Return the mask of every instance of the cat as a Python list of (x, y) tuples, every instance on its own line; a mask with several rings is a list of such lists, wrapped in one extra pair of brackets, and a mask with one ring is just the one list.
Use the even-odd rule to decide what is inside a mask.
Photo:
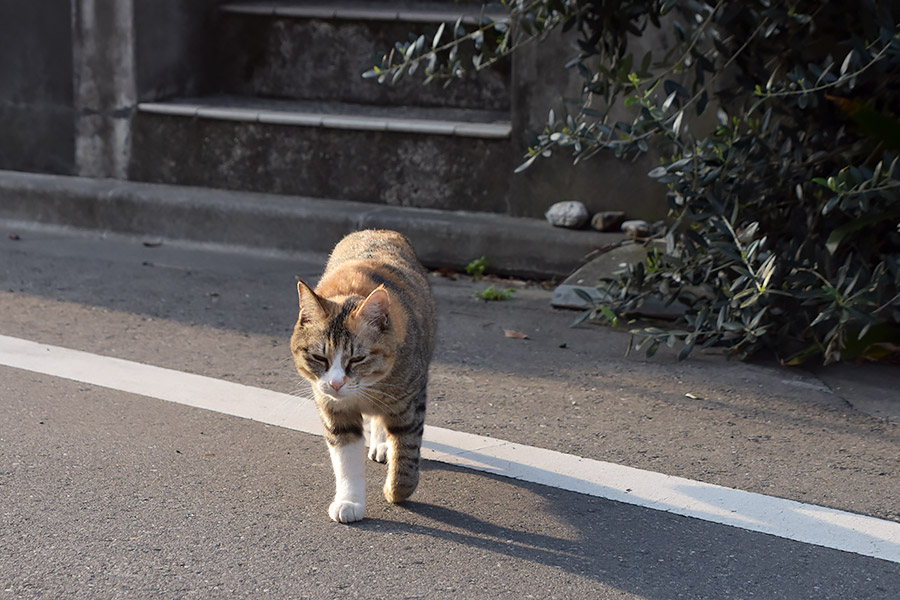
[(420, 451), (425, 419), (428, 370), (434, 348), (436, 332), (436, 303), (425, 272), (406, 237), (394, 231), (365, 230), (349, 234), (335, 246), (315, 291), (300, 279), (298, 286), (300, 310), (291, 340), (291, 350), (298, 373), (310, 382), (323, 426), (335, 476), (336, 492), (328, 512), (332, 520), (346, 524), (365, 517), (365, 477), (364, 416), (370, 420), (369, 458), (389, 466), (382, 493), (389, 502), (398, 503), (408, 499), (418, 486)]

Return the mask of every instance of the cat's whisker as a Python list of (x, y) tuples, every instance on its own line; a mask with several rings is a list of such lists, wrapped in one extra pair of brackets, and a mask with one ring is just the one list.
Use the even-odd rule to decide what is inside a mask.
[(384, 397), (389, 400), (394, 402), (398, 402), (401, 400), (397, 396), (392, 393), (376, 388), (375, 386), (370, 384), (371, 385), (361, 388), (368, 392), (372, 394), (377, 394)]
[(362, 390), (358, 391), (359, 396), (367, 400), (376, 406), (380, 408), (387, 414), (396, 414), (392, 407), (383, 400), (379, 398), (374, 394), (370, 392)]
[(370, 395), (364, 395), (370, 402), (384, 409), (389, 414), (394, 412), (389, 404), (378, 398), (374, 396)]
[(392, 384), (379, 381), (369, 385), (376, 389), (383, 387), (396, 388), (404, 390), (417, 387), (422, 378), (418, 378), (409, 383), (399, 384)]

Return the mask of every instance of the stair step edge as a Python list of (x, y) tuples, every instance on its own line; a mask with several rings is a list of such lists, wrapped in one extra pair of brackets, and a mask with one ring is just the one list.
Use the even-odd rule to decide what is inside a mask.
[(232, 2), (220, 5), (219, 10), (227, 13), (275, 17), (365, 21), (390, 21), (414, 23), (431, 23), (454, 22), (460, 18), (464, 24), (480, 23), (485, 16), (489, 21), (508, 22), (508, 14), (503, 11), (487, 11), (483, 13), (478, 10), (467, 12), (460, 9), (418, 9), (400, 6), (382, 5), (358, 6), (349, 5), (342, 6), (329, 3), (314, 3), (299, 5), (287, 5), (275, 3)]
[(344, 114), (325, 114), (313, 112), (214, 106), (190, 102), (142, 102), (137, 105), (138, 111), (151, 114), (279, 125), (315, 127), (334, 129), (439, 135), (473, 138), (494, 139), (509, 139), (512, 127), (510, 122), (484, 123), (431, 119), (416, 119)]

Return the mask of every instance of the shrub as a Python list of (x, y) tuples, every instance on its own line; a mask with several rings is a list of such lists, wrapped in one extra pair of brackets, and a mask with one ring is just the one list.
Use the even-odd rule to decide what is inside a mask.
[[(862, 357), (877, 358), (900, 355), (900, 120), (900, 9), (895, 1), (842, 2), (755, 0), (624, 0), (620, 2), (561, 0), (505, 1), (509, 18), (465, 27), (459, 22), (397, 44), (368, 75), (389, 82), (417, 72), (428, 80), (449, 80), (482, 69), (525, 44), (560, 29), (574, 39), (576, 49), (564, 67), (577, 70), (583, 80), (581, 98), (550, 111), (545, 129), (537, 134), (519, 171), (552, 152), (569, 151), (577, 162), (606, 151), (627, 159), (652, 149), (665, 158), (648, 175), (668, 187), (669, 219), (662, 235), (666, 245), (604, 284), (609, 301), (588, 311), (591, 318), (614, 321), (637, 310), (650, 296), (684, 304), (685, 314), (675, 329), (647, 328), (633, 332), (650, 355), (663, 343), (683, 342), (682, 359), (696, 347), (719, 345), (741, 359), (767, 347), (791, 365), (819, 356), (824, 362)], [(660, 31), (673, 31), (675, 43), (665, 51), (633, 53), (635, 38)]]

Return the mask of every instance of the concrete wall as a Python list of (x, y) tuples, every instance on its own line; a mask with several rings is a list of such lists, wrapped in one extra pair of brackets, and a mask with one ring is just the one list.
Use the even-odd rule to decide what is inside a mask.
[(130, 151), (130, 122), (138, 100), (202, 93), (208, 89), (213, 8), (220, 0), (0, 0), (0, 169), (102, 177), (125, 178)]
[(21, 0), (0, 0), (0, 168), (71, 175), (75, 170), (74, 146), (75, 142), (71, 16), (70, 0), (42, 0), (38, 2)]
[[(623, 210), (631, 218), (654, 220), (662, 219), (666, 215), (665, 188), (645, 175), (658, 164), (656, 156), (651, 153), (634, 162), (618, 159), (606, 151), (574, 166), (571, 149), (561, 149), (551, 157), (538, 159), (526, 171), (512, 176), (510, 205), (516, 215), (540, 216), (552, 203), (567, 200), (582, 201), (592, 213), (603, 210)], [(551, 108), (560, 116), (564, 107), (563, 98), (579, 98), (582, 79), (575, 69), (564, 69), (565, 64), (578, 53), (574, 46), (575, 35), (566, 35), (556, 32), (544, 41), (521, 48), (514, 56), (512, 99), (513, 139), (514, 151), (520, 159), (516, 164), (523, 162), (528, 145), (526, 131), (539, 132), (544, 129)], [(645, 50), (636, 46), (634, 51), (640, 58)], [(657, 45), (663, 40), (654, 40)]]
[(76, 171), (81, 176), (127, 178), (131, 155), (132, 120), (137, 102), (170, 96), (199, 94), (208, 91), (212, 42), (212, 17), (217, 0), (133, 0), (112, 2), (101, 0), (72, 0), (75, 37), (75, 89), (78, 112), (76, 146)]
[(215, 7), (222, 0), (130, 0), (134, 3), (135, 35), (136, 88), (139, 101), (149, 101), (168, 97), (201, 95), (215, 90), (215, 84), (213, 80), (214, 34), (216, 14)]

